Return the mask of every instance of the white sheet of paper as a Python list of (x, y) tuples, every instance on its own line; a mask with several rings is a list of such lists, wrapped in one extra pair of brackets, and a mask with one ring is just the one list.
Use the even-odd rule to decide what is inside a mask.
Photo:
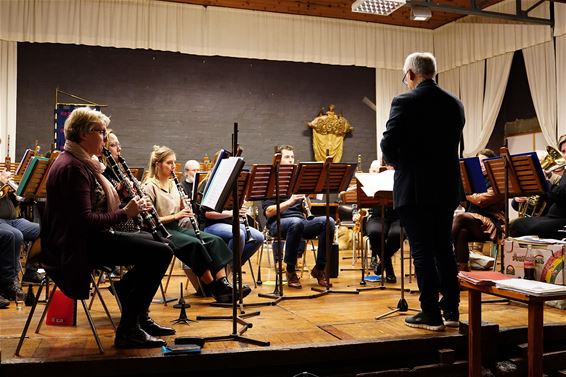
[(223, 159), (220, 163), (206, 194), (202, 201), (201, 205), (210, 208), (214, 208), (220, 197), (225, 187), (225, 183), (234, 169), (235, 164), (236, 165), (237, 161), (241, 159), (240, 157), (228, 157), (230, 158)]
[(356, 173), (355, 177), (360, 181), (361, 187), (365, 194), (369, 197), (374, 197), (376, 192), (384, 191), (391, 192), (393, 191), (394, 176), (395, 170), (384, 170), (386, 171), (377, 174), (363, 173)]

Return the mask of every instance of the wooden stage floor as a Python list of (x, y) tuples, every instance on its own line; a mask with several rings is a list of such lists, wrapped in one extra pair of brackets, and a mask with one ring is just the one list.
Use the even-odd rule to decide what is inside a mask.
[[(43, 326), (39, 335), (33, 332), (44, 306), (39, 304), (20, 358), (14, 356), (15, 347), (29, 311), (29, 307), (21, 306), (16, 308), (13, 301), (8, 309), (0, 310), (0, 324), (1, 376), (29, 376), (33, 373), (39, 373), (43, 376), (146, 375), (177, 375), (208, 376), (232, 374), (290, 376), (306, 371), (322, 376), (354, 376), (358, 373), (387, 368), (408, 367), (429, 360), (415, 350), (431, 348), (429, 358), (437, 363), (437, 348), (456, 348), (457, 359), (465, 359), (466, 339), (457, 329), (448, 329), (444, 332), (434, 332), (410, 328), (404, 325), (405, 313), (396, 313), (382, 320), (375, 320), (376, 316), (390, 310), (389, 306), (396, 306), (401, 294), (396, 285), (386, 284), (387, 289), (362, 291), (358, 294), (344, 294), (334, 293), (313, 299), (285, 300), (275, 305), (245, 308), (246, 313), (259, 310), (260, 314), (246, 320), (254, 325), (242, 335), (250, 338), (270, 342), (271, 346), (263, 347), (233, 341), (207, 342), (201, 353), (174, 357), (164, 357), (160, 349), (138, 350), (119, 350), (113, 347), (114, 332), (97, 299), (91, 311), (105, 350), (100, 356), (81, 307), (78, 307), (78, 325), (74, 327)], [(499, 303), (483, 305), (483, 321), (498, 323), (501, 328), (525, 326), (527, 322), (527, 309), (523, 305)], [(232, 334), (232, 322), (225, 320), (200, 320), (192, 323), (174, 325), (178, 334), (165, 339), (172, 345), (176, 336), (193, 336), (204, 337)], [(211, 307), (212, 298), (196, 298), (191, 286), (184, 296), (191, 306), (187, 311), (189, 318), (194, 319), (198, 315), (231, 315), (231, 309)], [(256, 294), (273, 292), (274, 271), (263, 257), (262, 274), (264, 284), (255, 288), (245, 302), (269, 302)], [(179, 310), (172, 307), (176, 300), (168, 305), (156, 304), (151, 305), (151, 316), (159, 323), (166, 324), (179, 317)], [(355, 290), (360, 280), (360, 271), (341, 271), (338, 278), (332, 280), (334, 288)], [(179, 298), (179, 283), (185, 284), (186, 280), (177, 261), (167, 296)], [(285, 288), (285, 295), (311, 294), (316, 282), (305, 269), (302, 290)], [(549, 307), (545, 308), (545, 324), (555, 323), (566, 324), (566, 317), (563, 311)], [(103, 294), (113, 316), (118, 318), (119, 312), (115, 301), (106, 288)], [(418, 293), (406, 292), (405, 296), (410, 308), (419, 308)], [(460, 309), (462, 321), (467, 319), (467, 292), (462, 292)], [(244, 282), (254, 286), (247, 264), (244, 269)], [(341, 259), (341, 268), (352, 268), (352, 258)], [(406, 288), (416, 289), (415, 279), (410, 283), (406, 277)], [(307, 265), (313, 266), (312, 253), (308, 252)], [(397, 256), (394, 263), (399, 277), (400, 262)], [(342, 257), (351, 257), (351, 251), (341, 251)], [(367, 286), (379, 286), (378, 282)]]

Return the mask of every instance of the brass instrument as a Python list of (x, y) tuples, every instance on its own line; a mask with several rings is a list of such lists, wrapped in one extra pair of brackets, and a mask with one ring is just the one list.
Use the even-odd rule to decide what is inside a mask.
[[(185, 192), (176, 175), (174, 170), (171, 174), (173, 180), (175, 184), (183, 202), (184, 206), (188, 209), (194, 214), (193, 208), (191, 200)], [(197, 238), (204, 247), (205, 243), (202, 237), (197, 221), (194, 216), (189, 216), (189, 220)], [(209, 260), (212, 261), (212, 259)]]
[[(536, 217), (542, 215), (548, 203), (539, 195), (533, 195), (528, 197), (525, 202), (519, 203), (518, 214), (519, 217)], [(560, 152), (551, 146), (546, 146), (547, 154), (541, 162), (541, 166), (544, 171), (548, 173), (566, 167), (566, 161)]]
[[(355, 220), (354, 221), (354, 225), (352, 229), (353, 233), (360, 233), (364, 219), (368, 216), (368, 210), (364, 208), (358, 208), (357, 204), (352, 204), (352, 220)], [(357, 216), (357, 219), (353, 219)]]
[(16, 192), (18, 188), (18, 185), (9, 178), (5, 184), (0, 187), (0, 199), (4, 198), (7, 195), (11, 192)]
[(304, 196), (302, 203), (303, 211), (307, 220), (311, 220), (315, 218), (311, 211), (311, 204), (310, 199), (306, 196)]

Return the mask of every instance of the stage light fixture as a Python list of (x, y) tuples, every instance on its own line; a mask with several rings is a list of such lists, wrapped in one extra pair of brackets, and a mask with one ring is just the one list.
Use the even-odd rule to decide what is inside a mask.
[(351, 5), (352, 12), (362, 13), (366, 13), (385, 16), (389, 15), (402, 6), (407, 2), (404, 0), (357, 0)]
[(416, 6), (412, 6), (411, 9), (410, 15), (410, 19), (414, 21), (426, 21), (431, 18), (432, 14), (430, 9), (426, 7)]

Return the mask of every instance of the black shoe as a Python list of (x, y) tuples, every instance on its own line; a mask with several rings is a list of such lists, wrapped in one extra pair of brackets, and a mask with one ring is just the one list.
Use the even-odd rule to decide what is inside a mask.
[(13, 281), (4, 285), (0, 287), (0, 295), (7, 299), (11, 301), (23, 301), (25, 296), (16, 278)]
[(0, 309), (3, 309), (8, 307), (10, 303), (10, 301), (5, 298), (4, 297), (0, 295)]
[(389, 283), (395, 283), (398, 281), (397, 280), (392, 263), (390, 258), (389, 257), (388, 261), (386, 257), (385, 266), (385, 275), (386, 273), (385, 281)]
[(125, 328), (118, 328), (116, 332), (115, 341), (114, 343), (117, 348), (156, 348), (167, 345), (164, 340), (152, 336), (147, 333), (138, 326), (133, 327), (124, 329)]
[(232, 302), (232, 287), (229, 283), (226, 277), (224, 277), (218, 280), (217, 280), (212, 283), (212, 294), (216, 301), (220, 303), (228, 303)]
[(27, 271), (27, 269), (22, 278), (22, 284), (39, 284), (43, 281), (44, 275), (39, 273), (36, 271)]
[(148, 316), (140, 316), (139, 322), (141, 329), (147, 333), (152, 336), (161, 336), (174, 335), (176, 332), (176, 330), (172, 328), (159, 325)]
[(410, 327), (416, 328), (420, 328), (433, 331), (445, 331), (445, 326), (442, 318), (440, 315), (436, 316), (429, 315), (422, 311), (417, 314), (413, 316), (405, 317), (405, 324)]
[(393, 284), (397, 282), (397, 279), (394, 273), (386, 273), (385, 281), (388, 283), (392, 283)]
[(448, 327), (453, 327), (458, 328), (459, 326), (459, 314), (458, 310), (454, 311), (443, 311), (443, 313), (444, 325)]

